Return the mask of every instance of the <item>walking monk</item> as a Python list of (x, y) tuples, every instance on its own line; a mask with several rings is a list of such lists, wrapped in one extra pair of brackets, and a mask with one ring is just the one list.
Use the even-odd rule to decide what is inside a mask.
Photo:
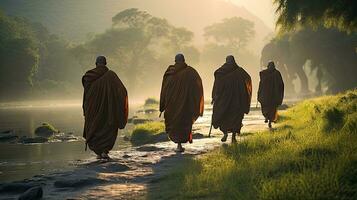
[(258, 94), (258, 100), (261, 104), (262, 112), (265, 118), (265, 123), (269, 122), (267, 127), (272, 128), (271, 122), (276, 122), (277, 118), (277, 110), (278, 106), (282, 104), (283, 99), (284, 95), (284, 83), (281, 75), (279, 71), (275, 68), (275, 64), (272, 61), (268, 63), (267, 69), (260, 72), (260, 80)]
[(103, 55), (96, 58), (96, 68), (90, 70), (86, 72), (82, 79), (82, 83), (84, 88), (83, 108), (85, 120), (83, 136), (86, 140), (86, 149), (87, 146), (96, 153), (98, 159), (109, 159), (108, 153), (113, 147), (117, 138), (118, 128), (123, 129), (127, 123), (128, 113), (128, 97), (126, 88), (116, 74), (116, 73), (108, 69), (106, 65), (106, 59)]
[(196, 70), (185, 63), (185, 58), (181, 53), (175, 56), (175, 64), (168, 67), (163, 77), (160, 99), (160, 114), (165, 111), (164, 115), (166, 132), (172, 141), (178, 144), (176, 151), (179, 152), (185, 151), (181, 144), (188, 142), (192, 143), (192, 125), (200, 115), (202, 116), (204, 108), (203, 88), (201, 79)]
[(252, 92), (252, 87), (251, 78), (247, 72), (236, 64), (234, 57), (231, 55), (226, 57), (226, 63), (214, 72), (215, 79), (212, 94), (213, 113), (212, 120), (212, 124), (214, 128), (220, 128), (224, 135), (221, 141), (224, 142), (227, 140), (228, 134), (230, 131), (232, 134), (232, 142), (236, 142), (236, 135), (239, 135), (241, 130), (244, 113), (249, 114)]

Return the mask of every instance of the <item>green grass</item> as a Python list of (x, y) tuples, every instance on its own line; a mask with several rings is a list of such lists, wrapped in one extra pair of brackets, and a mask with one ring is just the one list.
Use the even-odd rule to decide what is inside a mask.
[[(145, 144), (158, 142), (165, 138), (160, 137), (163, 133), (165, 131), (165, 127), (163, 122), (147, 122), (147, 123), (136, 125), (131, 135), (131, 136), (130, 140), (132, 144), (136, 146)], [(166, 140), (168, 140), (167, 138), (166, 136)]]
[(152, 187), (148, 194), (148, 199), (280, 199), (357, 199), (357, 89), (346, 93), (334, 96), (327, 96), (304, 101), (281, 113), (282, 116), (277, 129), (273, 132), (266, 132), (254, 133), (238, 144), (226, 146), (195, 159), (190, 159), (180, 164), (161, 181)]

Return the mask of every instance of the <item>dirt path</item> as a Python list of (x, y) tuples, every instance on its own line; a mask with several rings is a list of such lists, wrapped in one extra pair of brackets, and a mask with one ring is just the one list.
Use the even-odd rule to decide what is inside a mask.
[[(88, 160), (78, 160), (71, 163), (76, 166), (74, 170), (55, 174), (45, 175), (38, 175), (28, 180), (2, 185), (15, 190), (15, 193), (1, 193), (0, 199), (12, 199), (17, 197), (27, 188), (39, 185), (43, 188), (44, 198), (47, 199), (145, 199), (147, 188), (151, 184), (160, 180), (175, 164), (181, 160), (186, 158), (203, 154), (223, 144), (220, 141), (221, 133), (217, 130), (213, 130), (213, 137), (209, 138), (195, 139), (193, 143), (185, 145), (186, 149), (185, 153), (181, 154), (174, 153), (175, 144), (171, 142), (166, 142), (136, 147), (132, 147), (119, 151), (111, 152), (112, 161), (106, 162), (96, 160), (94, 156)], [(262, 117), (258, 111), (254, 111), (245, 117), (242, 133), (260, 130), (265, 128)], [(194, 125), (195, 132), (201, 133), (207, 135), (209, 128), (210, 111), (206, 115)]]

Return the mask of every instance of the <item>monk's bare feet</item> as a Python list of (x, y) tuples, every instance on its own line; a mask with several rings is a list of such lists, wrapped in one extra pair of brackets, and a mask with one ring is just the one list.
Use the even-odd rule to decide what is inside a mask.
[(185, 151), (185, 148), (182, 147), (181, 143), (178, 143), (177, 147), (175, 151), (176, 152), (181, 153)]
[(227, 140), (228, 134), (226, 133), (224, 133), (224, 135), (221, 139), (222, 142), (226, 142)]
[(265, 119), (264, 123), (268, 123), (268, 119)]

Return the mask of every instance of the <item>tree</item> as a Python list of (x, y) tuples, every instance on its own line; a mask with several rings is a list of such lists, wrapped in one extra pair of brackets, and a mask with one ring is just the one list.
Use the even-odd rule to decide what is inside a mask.
[(217, 42), (226, 45), (231, 45), (235, 48), (244, 48), (249, 40), (254, 37), (254, 23), (248, 20), (238, 17), (231, 17), (233, 18), (229, 18), (223, 19), (223, 21), (222, 22), (213, 24), (209, 26), (204, 29), (204, 35), (207, 39), (212, 38)]
[(39, 43), (29, 24), (25, 19), (19, 18), (9, 17), (0, 12), (0, 58), (1, 62), (0, 67), (0, 95), (1, 99), (9, 99), (16, 95), (25, 95), (33, 85), (33, 78), (37, 70), (39, 59)]
[[(128, 87), (131, 91), (135, 93), (135, 89), (139, 87), (143, 88), (148, 87), (147, 82), (153, 82), (159, 88), (161, 77), (168, 64), (172, 62), (174, 55), (178, 52), (191, 52), (198, 58), (198, 50), (191, 45), (193, 37), (193, 33), (183, 28), (178, 28), (169, 24), (167, 20), (155, 17), (144, 11), (132, 8), (122, 11), (112, 18), (113, 23), (111, 28), (102, 34), (99, 34), (89, 41), (82, 45), (75, 48), (74, 52), (81, 61), (82, 65), (86, 68), (91, 66), (96, 55), (102, 54), (108, 56), (108, 62), (112, 69), (119, 71)], [(163, 72), (158, 74), (157, 72)]]
[(357, 1), (349, 0), (274, 0), (274, 3), (278, 5), (276, 11), (278, 15), (277, 25), (279, 26), (284, 30), (291, 30), (299, 25), (312, 25), (316, 27), (323, 23), (327, 27), (337, 27), (344, 31), (353, 32), (357, 30)]
[(288, 33), (279, 36), (275, 38), (263, 48), (261, 60), (264, 64), (269, 60), (274, 60), (281, 71), (285, 81), (290, 85), (295, 77), (299, 77), (303, 93), (309, 91), (309, 82), (306, 74), (304, 70), (304, 66), (309, 63), (311, 71), (315, 71), (318, 82), (314, 92), (320, 93), (324, 84), (327, 93), (334, 93), (355, 87), (357, 83), (355, 76), (357, 72), (356, 66), (357, 62), (357, 57), (355, 45), (357, 42), (357, 33), (348, 34), (334, 28), (317, 27), (319, 28), (306, 27), (293, 32)]

